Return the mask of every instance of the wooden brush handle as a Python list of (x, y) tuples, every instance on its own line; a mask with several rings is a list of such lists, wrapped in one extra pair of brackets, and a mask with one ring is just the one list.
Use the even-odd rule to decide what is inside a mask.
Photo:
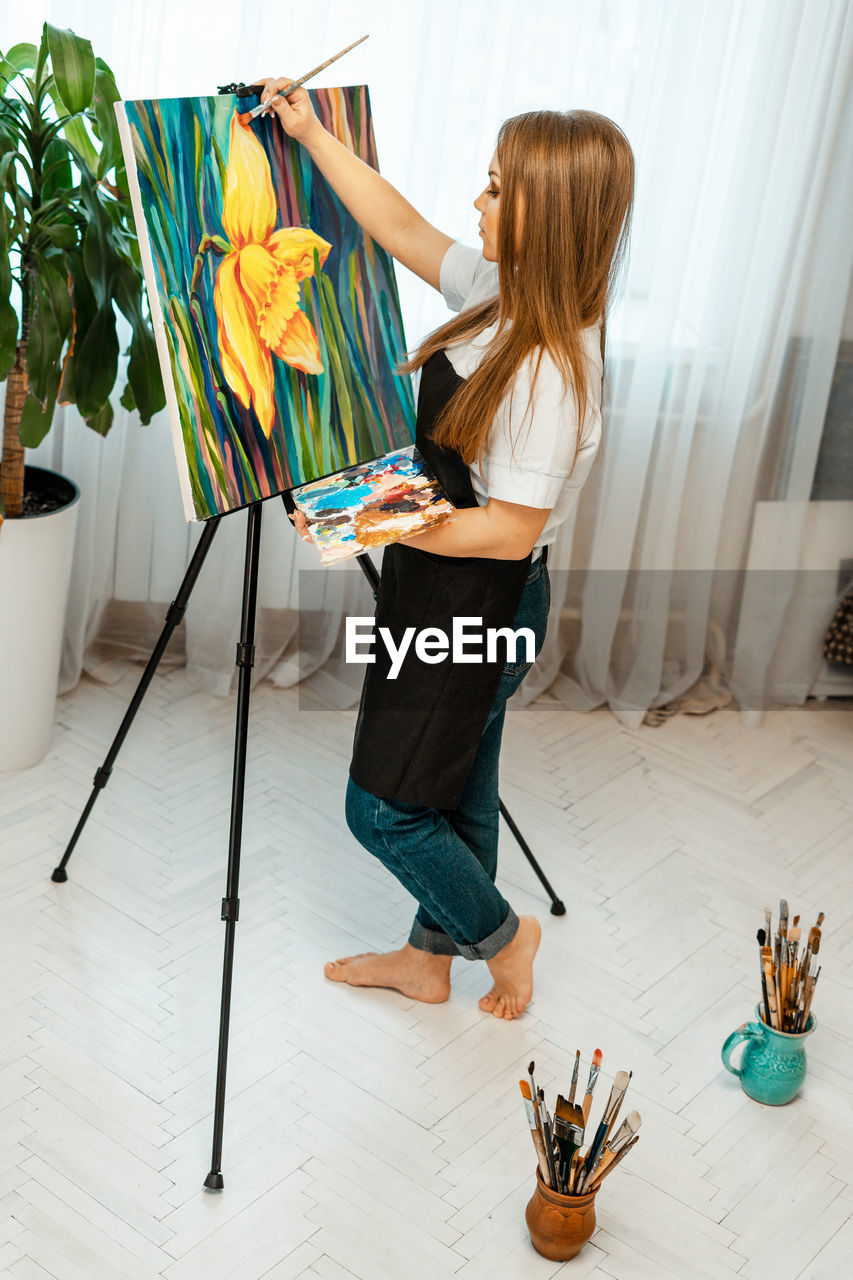
[(552, 1189), (552, 1182), (545, 1150), (543, 1134), (540, 1128), (540, 1120), (537, 1105), (530, 1095), (531, 1091), (527, 1081), (521, 1080), (519, 1083), (524, 1101), (528, 1122), (537, 1157), (540, 1174), (545, 1185)]
[(619, 1154), (608, 1148), (605, 1152), (600, 1161), (598, 1167), (590, 1180), (590, 1186), (597, 1183), (604, 1175), (612, 1164), (619, 1158)]
[(774, 979), (772, 962), (769, 958), (765, 958), (764, 963), (764, 970), (767, 988), (767, 992), (770, 1009), (771, 1027), (777, 1030), (779, 1029), (776, 995), (776, 989)]
[(639, 1140), (639, 1135), (637, 1135), (614, 1158), (603, 1171), (599, 1168), (589, 1182), (584, 1191), (588, 1193), (596, 1189), (604, 1177), (616, 1167), (625, 1156), (636, 1144)]
[(774, 980), (775, 990), (777, 1029), (783, 1031), (783, 1023), (784, 1007), (781, 992), (781, 965), (776, 971)]
[(605, 1136), (605, 1142), (608, 1140), (620, 1111), (625, 1096), (633, 1073), (625, 1073), (616, 1077), (619, 1084), (615, 1083), (608, 1103), (608, 1109), (605, 1113), (604, 1119), (608, 1120)]
[(554, 1155), (554, 1146), (552, 1133), (550, 1124), (546, 1114), (543, 1118), (543, 1124), (545, 1137), (544, 1146), (545, 1154), (549, 1169), (551, 1184), (554, 1190), (559, 1191), (559, 1182), (557, 1173), (556, 1162)]
[(579, 1051), (576, 1056), (571, 1082), (568, 1101), (571, 1106), (575, 1104), (576, 1089), (578, 1082), (580, 1055)]
[(532, 1135), (537, 1157), (540, 1174), (545, 1185), (553, 1189), (558, 1189), (552, 1187), (552, 1183), (549, 1165), (546, 1154), (544, 1140), (538, 1129), (531, 1129)]
[(817, 975), (806, 980), (808, 981), (808, 989), (804, 996), (803, 1011), (800, 1030), (805, 1030), (808, 1020), (815, 986), (817, 979)]
[(582, 1151), (578, 1150), (573, 1157), (569, 1173), (568, 1186), (567, 1190), (571, 1193), (575, 1193), (579, 1173), (582, 1168), (584, 1156)]

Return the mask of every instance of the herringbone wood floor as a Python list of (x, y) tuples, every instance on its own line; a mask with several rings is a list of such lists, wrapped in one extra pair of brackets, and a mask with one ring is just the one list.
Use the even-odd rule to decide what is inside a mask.
[[(234, 704), (194, 692), (181, 670), (157, 678), (72, 861), (67, 885), (49, 880), (137, 680), (132, 672), (112, 690), (85, 681), (59, 704), (59, 730), (48, 760), (32, 771), (0, 779), (0, 1273), (22, 1280), (288, 1280), (297, 1276), (338, 1280), (537, 1280), (563, 1273), (580, 1278), (822, 1280), (848, 1274), (853, 1256), (853, 1018), (853, 718), (846, 702), (771, 711), (760, 730), (743, 730), (735, 710), (628, 732), (605, 710), (579, 716), (546, 699), (508, 717), (502, 795), (568, 904), (568, 916), (555, 919), (512, 838), (502, 844), (502, 883), (517, 910), (538, 913), (545, 927), (534, 1004), (521, 1020), (505, 1025), (477, 1011), (476, 998), (488, 986), (485, 966), (457, 961), (450, 1004), (424, 1007), (390, 991), (358, 991), (326, 982), (321, 963), (331, 956), (397, 945), (407, 932), (412, 900), (348, 836), (341, 809), (353, 715), (299, 709), (297, 695), (261, 686), (253, 699), (222, 1194), (201, 1191), (210, 1157)], [(597, 1234), (577, 1259), (561, 1268), (533, 1252), (523, 1223), (534, 1163), (517, 1084), (531, 1058), (549, 1099), (567, 1086), (575, 1047), (605, 1052), (598, 1107), (617, 1068), (633, 1068), (629, 1102), (644, 1115), (640, 1143), (599, 1194)], [(756, 998), (756, 935), (764, 905), (785, 896), (809, 925), (819, 908), (827, 912), (807, 1082), (795, 1103), (777, 1110), (752, 1103), (720, 1065), (721, 1040), (750, 1014)]]

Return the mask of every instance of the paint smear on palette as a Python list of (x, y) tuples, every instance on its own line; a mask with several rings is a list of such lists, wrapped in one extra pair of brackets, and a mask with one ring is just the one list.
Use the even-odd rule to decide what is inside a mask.
[(374, 547), (380, 547), (423, 531), (447, 520), (456, 511), (416, 448), (412, 446), (294, 489), (291, 495), (296, 506), (306, 517), (310, 533), (324, 564), (331, 564)]

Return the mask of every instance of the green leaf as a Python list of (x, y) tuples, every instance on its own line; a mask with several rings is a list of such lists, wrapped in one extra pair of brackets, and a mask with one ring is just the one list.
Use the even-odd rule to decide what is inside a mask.
[(44, 223), (41, 228), (44, 234), (56, 248), (66, 250), (75, 249), (77, 242), (77, 229), (70, 215), (63, 216), (59, 213), (53, 220)]
[(86, 419), (87, 425), (102, 436), (107, 436), (113, 421), (114, 413), (111, 401), (107, 400), (96, 414), (91, 416)]
[(14, 173), (11, 167), (17, 158), (14, 152), (10, 152), (2, 156), (0, 163), (0, 201), (8, 185), (10, 172)]
[(38, 399), (44, 402), (50, 393), (53, 369), (57, 370), (57, 387), (61, 351), (71, 329), (71, 306), (66, 275), (57, 266), (55, 260), (37, 254), (35, 278), (35, 309), (31, 321), (27, 350), (27, 367), (31, 389)]
[(91, 180), (83, 180), (82, 196), (88, 217), (88, 223), (83, 242), (83, 263), (99, 305), (102, 309), (112, 297), (113, 282), (122, 262), (114, 243), (114, 230), (109, 214), (98, 197)]
[(19, 439), (24, 448), (36, 448), (48, 433), (52, 422), (56, 399), (56, 391), (59, 379), (57, 372), (49, 390), (44, 406), (31, 391), (24, 406), (19, 427)]
[(142, 282), (140, 277), (127, 259), (122, 259), (118, 264), (114, 280), (114, 295), (116, 303), (124, 316), (134, 326), (142, 320), (141, 306), (142, 290)]
[(0, 154), (5, 155), (17, 146), (17, 135), (15, 127), (15, 123), (11, 115), (8, 111), (4, 111), (2, 105), (0, 105)]
[(111, 304), (100, 308), (81, 343), (75, 362), (74, 376), (75, 398), (80, 413), (87, 419), (94, 417), (103, 406), (113, 388), (116, 378), (119, 349), (118, 344), (115, 313)]
[(37, 86), (45, 86), (45, 80), (51, 78), (49, 73), (47, 73), (47, 64), (49, 53), (47, 30), (47, 24), (43, 22), (42, 29), (42, 33), (39, 45), (37, 58), (33, 78)]
[[(18, 320), (17, 315), (10, 301), (11, 285), (11, 271), (8, 248), (9, 244), (7, 211), (2, 195), (3, 187), (0, 185), (0, 380), (5, 379), (14, 364), (18, 332)], [(0, 179), (4, 175), (8, 158), (4, 158), (0, 165)]]
[(54, 196), (61, 190), (66, 190), (74, 186), (68, 146), (59, 139), (53, 138), (45, 149), (41, 164), (42, 176), (42, 200), (46, 201)]
[(6, 379), (13, 366), (15, 359), (18, 334), (18, 316), (7, 298), (4, 302), (0, 302), (0, 380)]
[(74, 403), (76, 399), (75, 380), (75, 371), (78, 353), (85, 337), (97, 314), (98, 306), (84, 267), (81, 252), (68, 254), (66, 258), (72, 281), (72, 295), (73, 333), (70, 352), (66, 360), (59, 396), (60, 403)]
[(99, 160), (98, 153), (89, 136), (84, 117), (66, 117), (63, 121), (63, 133), (72, 147), (80, 169), (84, 168), (93, 175), (97, 175), (98, 164)]
[(94, 55), (90, 41), (81, 38), (69, 29), (61, 29), (45, 23), (47, 39), (53, 73), (58, 93), (69, 113), (81, 112), (90, 106), (94, 92), (96, 71)]
[(153, 332), (142, 312), (142, 280), (130, 260), (123, 259), (114, 281), (114, 294), (117, 305), (133, 328), (128, 369), (128, 385), (131, 389), (134, 405), (139, 411), (143, 424), (150, 422), (152, 416), (165, 406), (165, 396)]
[(35, 44), (24, 42), (14, 46), (4, 55), (0, 55), (0, 74), (4, 81), (9, 81), (16, 75), (25, 70), (31, 70), (35, 68), (38, 56), (38, 50)]
[(98, 133), (102, 144), (102, 148), (97, 171), (99, 177), (103, 177), (113, 169), (120, 160), (122, 155), (117, 122), (113, 106), (120, 98), (112, 73), (99, 66), (96, 71), (94, 97), (94, 109)]
[(130, 350), (130, 358), (128, 366), (128, 385), (131, 389), (135, 405), (138, 409), (143, 425), (147, 425), (155, 413), (159, 412), (165, 405), (165, 394), (155, 341), (152, 333), (145, 325), (135, 328)]
[(136, 409), (136, 403), (131, 383), (128, 381), (120, 398), (120, 403), (122, 407), (131, 412)]

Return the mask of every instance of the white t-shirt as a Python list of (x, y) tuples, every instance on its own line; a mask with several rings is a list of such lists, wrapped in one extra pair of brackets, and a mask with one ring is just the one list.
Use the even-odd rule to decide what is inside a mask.
[[(536, 545), (537, 549), (553, 542), (559, 525), (567, 518), (590, 471), (601, 438), (601, 382), (603, 368), (600, 349), (600, 323), (581, 331), (591, 366), (586, 418), (583, 425), (583, 442), (572, 470), (578, 434), (577, 414), (571, 389), (565, 394), (561, 374), (548, 354), (544, 353), (536, 380), (531, 412), (527, 405), (536, 356), (527, 357), (497, 412), (482, 459), (469, 467), (473, 489), (480, 506), (491, 498), (551, 510)], [(450, 309), (459, 311), (498, 296), (498, 264), (486, 261), (479, 250), (455, 241), (448, 249), (440, 266), (440, 289)], [(466, 378), (477, 367), (498, 327), (495, 323), (473, 339), (446, 347), (446, 354), (457, 374)]]

